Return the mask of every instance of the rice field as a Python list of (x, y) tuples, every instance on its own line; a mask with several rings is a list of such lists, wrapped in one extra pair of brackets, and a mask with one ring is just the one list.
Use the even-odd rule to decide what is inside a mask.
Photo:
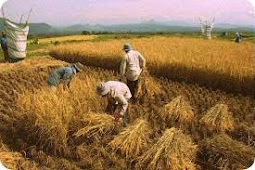
[[(254, 45), (248, 42), (240, 44), (216, 40), (208, 41), (191, 38), (163, 37), (156, 36), (151, 38), (110, 40), (100, 42), (89, 41), (80, 43), (60, 44), (50, 49), (53, 57), (45, 56), (30, 58), (15, 64), (0, 63), (0, 160), (7, 168), (14, 169), (35, 170), (62, 169), (79, 170), (83, 169), (100, 170), (130, 170), (164, 169), (177, 170), (205, 170), (223, 169), (227, 170), (248, 168), (252, 164), (255, 157), (255, 124), (255, 100), (247, 94), (254, 75), (252, 68), (252, 49)], [(130, 104), (127, 115), (129, 124), (125, 127), (121, 122), (115, 123), (113, 116), (104, 113), (107, 102), (96, 94), (95, 88), (99, 81), (119, 80), (118, 68), (120, 59), (123, 55), (122, 46), (126, 41), (130, 43), (144, 55), (148, 61), (148, 72), (141, 76), (142, 90), (139, 94), (139, 101), (135, 104)], [(72, 80), (70, 89), (65, 90), (61, 85), (55, 93), (48, 86), (46, 80), (53, 69), (78, 61), (86, 65), (83, 72), (79, 74)], [(229, 82), (233, 87), (248, 87), (239, 91), (231, 91)], [(216, 84), (203, 84), (203, 79), (210, 82)], [(219, 72), (224, 73), (223, 77), (217, 77)], [(208, 72), (213, 77), (208, 77), (203, 71)], [(229, 79), (222, 84), (221, 80)], [(239, 59), (241, 55), (244, 59)]]
[[(66, 42), (83, 41), (86, 41), (95, 39), (98, 36), (92, 35), (71, 35), (69, 36), (63, 36), (57, 37), (43, 38), (39, 38), (40, 45), (41, 44), (57, 43), (55, 42), (59, 43)], [(34, 40), (31, 40), (27, 43), (32, 43), (33, 41)]]
[(157, 36), (147, 38), (112, 40), (100, 42), (91, 42), (77, 43), (65, 45), (61, 45), (51, 49), (50, 54), (55, 58), (70, 62), (79, 61), (87, 65), (111, 69), (118, 70), (121, 58), (124, 54), (122, 50), (124, 43), (130, 43), (134, 48), (141, 52), (143, 56), (147, 59), (148, 67), (149, 72), (156, 76), (170, 78), (168, 79), (179, 81), (184, 81), (188, 83), (194, 83), (214, 89), (220, 89), (234, 93), (241, 93), (247, 95), (251, 95), (254, 91), (254, 81), (255, 71), (254, 67), (255, 60), (254, 51), (255, 47), (254, 43), (246, 42), (239, 44), (232, 42), (217, 40), (207, 41), (197, 38), (163, 37)]
[[(14, 169), (139, 169), (224, 169), (234, 169), (245, 168), (251, 165), (255, 156), (254, 149), (254, 131), (250, 130), (254, 127), (255, 101), (248, 97), (230, 94), (220, 91), (215, 91), (194, 85), (175, 82), (168, 79), (149, 77), (148, 81), (144, 83), (147, 88), (148, 92), (144, 93), (139, 103), (130, 105), (128, 113), (129, 124), (126, 128), (120, 123), (114, 123), (113, 117), (104, 113), (106, 102), (96, 94), (95, 87), (98, 82), (104, 80), (118, 80), (117, 72), (100, 68), (86, 67), (82, 73), (75, 77), (69, 90), (64, 90), (61, 86), (56, 92), (52, 92), (47, 85), (46, 80), (50, 72), (55, 68), (70, 64), (50, 57), (31, 58), (15, 64), (0, 64), (0, 94), (1, 98), (0, 105), (0, 137), (1, 141), (0, 154), (0, 159), (6, 167)], [(219, 115), (216, 120), (211, 118), (212, 114)], [(159, 88), (156, 93), (150, 93), (155, 87)], [(214, 160), (214, 155), (218, 155)]]

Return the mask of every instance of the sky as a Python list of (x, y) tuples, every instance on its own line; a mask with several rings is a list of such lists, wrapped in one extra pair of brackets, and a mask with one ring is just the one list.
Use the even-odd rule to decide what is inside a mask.
[[(225, 23), (241, 25), (255, 25), (255, 0), (8, 0), (3, 5), (6, 17), (19, 22), (21, 14), (25, 14), (25, 18), (27, 17), (31, 8), (33, 9), (30, 19), (30, 22), (44, 22), (56, 26), (64, 26), (76, 24), (102, 24), (109, 25), (114, 24), (137, 23), (150, 20), (161, 21), (169, 21), (176, 20), (187, 21), (193, 23), (199, 23), (199, 18), (205, 19), (211, 21), (214, 17), (216, 23)], [(0, 6), (2, 2), (7, 0), (0, 0)]]

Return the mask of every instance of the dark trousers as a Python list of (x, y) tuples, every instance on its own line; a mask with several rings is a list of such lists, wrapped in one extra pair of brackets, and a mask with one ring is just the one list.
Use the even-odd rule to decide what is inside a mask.
[(4, 58), (5, 61), (9, 61), (9, 57), (8, 50), (6, 49), (1, 49), (3, 50)]
[(113, 98), (109, 98), (108, 101), (108, 102), (105, 112), (108, 114), (112, 115), (115, 113), (115, 109), (116, 110), (118, 105), (117, 105), (115, 100)]
[(131, 81), (127, 80), (127, 85), (129, 88), (132, 95), (132, 98), (135, 99), (137, 98), (138, 84), (139, 86), (138, 82), (139, 84), (139, 80), (133, 81)]

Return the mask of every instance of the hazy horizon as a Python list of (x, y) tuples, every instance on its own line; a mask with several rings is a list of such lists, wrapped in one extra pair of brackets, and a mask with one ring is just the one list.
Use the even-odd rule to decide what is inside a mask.
[(102, 0), (26, 0), (26, 4), (24, 4), (24, 0), (8, 0), (4, 5), (5, 15), (12, 20), (19, 21), (21, 15), (25, 14), (24, 21), (32, 7), (34, 9), (30, 18), (30, 22), (44, 22), (54, 26), (65, 26), (77, 24), (99, 24), (108, 25), (121, 24), (138, 23), (152, 20), (164, 22), (165, 21), (184, 21), (193, 24), (199, 24), (199, 17), (211, 21), (212, 21), (215, 16), (215, 23), (224, 23), (238, 25), (251, 25), (255, 26), (255, 1), (251, 0), (181, 0), (158, 0), (158, 2), (151, 0), (117, 0), (119, 1), (109, 0), (104, 1)]

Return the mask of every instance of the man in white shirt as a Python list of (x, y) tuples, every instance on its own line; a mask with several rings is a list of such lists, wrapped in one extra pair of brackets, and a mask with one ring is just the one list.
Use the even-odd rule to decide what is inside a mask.
[(139, 77), (146, 64), (146, 60), (145, 59), (139, 52), (132, 49), (131, 45), (127, 44), (125, 44), (123, 48), (123, 49), (126, 53), (121, 62), (120, 68), (120, 72), (121, 76), (126, 77), (127, 81), (127, 85), (129, 88), (133, 97), (132, 97), (135, 101), (136, 99), (137, 94), (139, 79)]
[[(115, 81), (110, 81), (106, 82), (102, 82), (98, 84), (97, 89), (97, 93), (102, 96), (107, 98), (108, 102), (108, 105), (106, 109), (106, 112), (110, 114), (114, 114), (116, 120), (117, 120), (121, 117), (122, 117), (125, 124), (127, 123), (127, 117), (126, 113), (128, 106), (128, 101), (132, 96), (132, 95), (127, 85), (121, 82)], [(119, 106), (119, 113), (114, 113)]]

